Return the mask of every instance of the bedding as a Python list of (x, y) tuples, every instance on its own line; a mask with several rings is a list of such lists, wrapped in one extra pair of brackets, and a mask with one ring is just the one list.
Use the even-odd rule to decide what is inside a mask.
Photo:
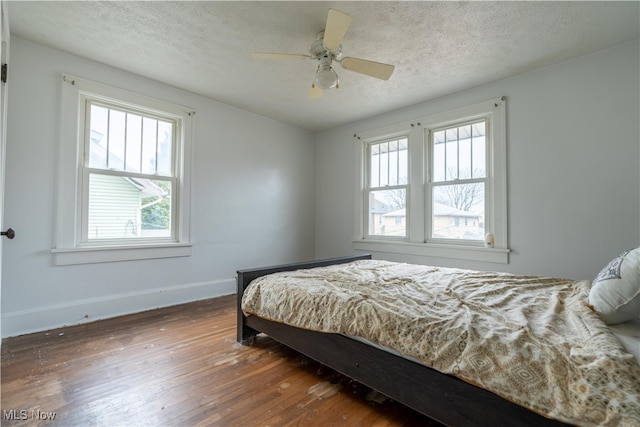
[(640, 425), (640, 367), (587, 303), (591, 282), (442, 268), (368, 260), (341, 265), (272, 274), (255, 279), (243, 294), (242, 307), (244, 313), (302, 328), (359, 337), (394, 350), (442, 372), (453, 375), (545, 416), (579, 425)]
[(594, 280), (589, 295), (589, 302), (594, 309), (607, 324), (612, 325), (640, 318), (640, 247), (635, 249), (625, 251), (609, 263), (597, 276)]

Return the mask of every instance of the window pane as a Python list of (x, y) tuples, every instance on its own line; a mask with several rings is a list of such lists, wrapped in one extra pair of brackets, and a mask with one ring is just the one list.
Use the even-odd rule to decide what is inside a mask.
[(108, 129), (108, 109), (95, 105), (91, 105), (90, 109), (89, 150), (89, 167), (98, 168), (107, 168), (107, 151)]
[(450, 181), (458, 178), (458, 149), (457, 128), (456, 128), (446, 130), (446, 161), (445, 180)]
[(379, 144), (375, 144), (370, 146), (370, 150), (369, 167), (370, 174), (369, 187), (379, 187), (379, 156), (380, 148)]
[(157, 128), (158, 120), (143, 117), (142, 163), (142, 172), (146, 174), (156, 174), (157, 138)]
[(153, 180), (96, 174), (91, 174), (89, 178), (88, 227), (88, 239), (131, 239), (151, 237), (171, 237), (171, 181)]
[(398, 154), (399, 158), (398, 185), (404, 185), (408, 183), (408, 164), (409, 166), (408, 157), (408, 139), (403, 139), (399, 141), (399, 152)]
[(157, 172), (158, 175), (168, 176), (172, 176), (172, 158), (173, 136), (173, 128), (172, 123), (163, 121), (158, 121), (158, 137)]
[(389, 185), (398, 185), (398, 149), (397, 151), (398, 146), (397, 141), (389, 142), (390, 153), (389, 151)]
[(125, 132), (125, 113), (117, 110), (110, 110), (109, 115), (108, 152), (107, 167), (108, 169), (119, 170), (124, 170)]
[(472, 176), (472, 163), (471, 140), (471, 125), (459, 127), (459, 179), (470, 179)]
[(141, 161), (142, 139), (142, 116), (133, 114), (127, 114), (126, 145), (126, 166), (125, 170), (127, 171), (141, 173)]
[(171, 181), (153, 180), (148, 180), (142, 195), (141, 218), (141, 237), (170, 237), (171, 233), (171, 202), (172, 188)]
[(445, 131), (439, 131), (434, 133), (433, 140), (433, 181), (437, 182), (444, 181), (445, 179), (446, 152), (445, 151)]
[(485, 120), (481, 122), (472, 125), (472, 144), (473, 178), (479, 178), (486, 177), (486, 125)]
[(368, 205), (369, 217), (368, 224), (369, 226), (369, 235), (383, 236), (406, 237), (406, 189), (396, 189), (392, 190), (370, 191)]
[(380, 146), (380, 153), (379, 157), (380, 165), (380, 187), (389, 185), (389, 150), (388, 143), (381, 143)]
[(485, 196), (484, 183), (473, 183), (469, 184), (445, 185), (433, 187), (432, 231), (432, 238), (476, 240), (483, 240), (485, 235), (484, 228), (484, 202)]

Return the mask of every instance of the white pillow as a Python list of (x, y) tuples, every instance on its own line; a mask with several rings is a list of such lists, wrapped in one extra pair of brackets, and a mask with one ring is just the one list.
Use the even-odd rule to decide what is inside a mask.
[(593, 282), (589, 295), (589, 302), (604, 321), (608, 324), (616, 324), (640, 317), (640, 247), (626, 251), (611, 261), (598, 275)]

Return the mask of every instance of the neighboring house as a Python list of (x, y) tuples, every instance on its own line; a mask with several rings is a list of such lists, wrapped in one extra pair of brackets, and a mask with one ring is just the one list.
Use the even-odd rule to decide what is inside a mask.
[(484, 238), (484, 222), (481, 214), (460, 210), (454, 207), (434, 202), (433, 225), (434, 238), (465, 239), (480, 240)]
[[(156, 230), (142, 229), (142, 210), (151, 204), (143, 205), (143, 198), (156, 197), (155, 201), (161, 201), (164, 197), (163, 190), (148, 180), (144, 179), (135, 179), (103, 175), (94, 175), (91, 182), (92, 190), (91, 197), (89, 201), (89, 210), (90, 214), (88, 228), (88, 238), (93, 239), (114, 239), (134, 237), (147, 237)], [(117, 197), (113, 197), (114, 192), (117, 192)]]
[(376, 223), (377, 234), (389, 236), (405, 236), (406, 232), (406, 208), (402, 208), (380, 215), (380, 222)]
[[(433, 238), (458, 239), (464, 239), (481, 240), (484, 236), (484, 222), (481, 214), (459, 210), (459, 209), (439, 203), (434, 203), (433, 226), (434, 234)], [(398, 236), (404, 236), (406, 228), (406, 210), (404, 208), (383, 213), (371, 211), (375, 222), (375, 235)]]
[(374, 235), (384, 234), (383, 225), (383, 216), (391, 211), (392, 207), (378, 199), (371, 192), (369, 206), (371, 206), (370, 213), (371, 217), (369, 234)]

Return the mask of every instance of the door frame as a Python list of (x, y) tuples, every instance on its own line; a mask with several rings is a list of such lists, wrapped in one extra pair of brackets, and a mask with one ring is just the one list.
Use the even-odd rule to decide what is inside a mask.
[[(3, 221), (4, 215), (4, 203), (6, 144), (7, 126), (7, 100), (8, 78), (8, 64), (7, 66), (6, 81), (0, 83), (0, 229), (4, 230), (4, 225)], [(4, 65), (9, 63), (9, 46), (10, 38), (7, 5), (6, 0), (0, 0), (0, 7), (1, 14), (0, 23), (0, 64)], [(4, 239), (0, 238), (0, 347), (1, 345), (2, 329), (1, 325), (2, 313), (2, 260), (2, 248)]]

